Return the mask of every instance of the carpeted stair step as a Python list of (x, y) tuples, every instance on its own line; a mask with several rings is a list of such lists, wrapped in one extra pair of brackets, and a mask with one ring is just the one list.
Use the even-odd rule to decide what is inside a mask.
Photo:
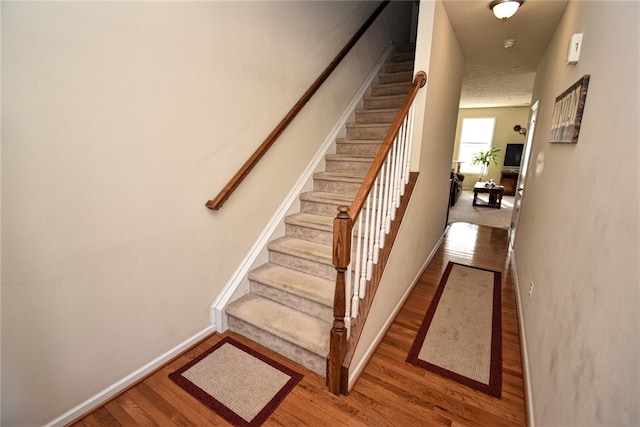
[(249, 276), (251, 293), (266, 298), (325, 321), (333, 322), (333, 303), (335, 283), (321, 278), (296, 271), (273, 264), (267, 263), (250, 272)]
[(385, 138), (389, 130), (391, 123), (347, 123), (346, 127), (347, 131), (347, 139), (357, 139), (361, 140), (374, 139), (378, 140)]
[(310, 213), (334, 217), (338, 214), (337, 208), (341, 205), (350, 206), (353, 201), (354, 195), (353, 195), (316, 191), (302, 193), (300, 196), (300, 208), (301, 212)]
[(364, 99), (363, 105), (365, 109), (386, 109), (395, 108), (397, 109), (401, 107), (403, 102), (406, 95), (388, 95), (386, 96), (365, 96)]
[(413, 70), (405, 71), (389, 73), (383, 72), (378, 75), (378, 84), (385, 84), (401, 82), (412, 82), (413, 78)]
[(415, 47), (404, 50), (400, 50), (396, 51), (389, 56), (388, 62), (399, 62), (414, 61), (415, 57)]
[(375, 157), (380, 149), (383, 141), (382, 139), (378, 140), (355, 140), (343, 138), (338, 138), (336, 141), (336, 153), (339, 154)]
[(285, 232), (286, 236), (328, 245), (333, 245), (333, 217), (313, 214), (309, 213), (298, 213), (289, 215), (285, 219)]
[(318, 192), (335, 193), (339, 193), (352, 196), (356, 194), (362, 184), (365, 174), (356, 174), (349, 172), (344, 173), (340, 172), (318, 172), (314, 174), (314, 181), (313, 190)]
[(326, 359), (330, 345), (328, 339), (332, 324), (257, 295), (247, 294), (227, 306), (228, 323), (230, 329), (266, 346), (279, 353), (299, 363), (324, 377), (326, 373)]
[(371, 94), (373, 96), (395, 95), (399, 94), (406, 95), (411, 87), (411, 80), (406, 82), (399, 82), (375, 85), (372, 87)]
[(355, 121), (357, 123), (365, 124), (366, 123), (372, 124), (373, 123), (385, 123), (389, 124), (393, 122), (399, 112), (399, 108), (393, 108), (389, 109), (360, 109), (356, 110)]
[(319, 277), (331, 281), (336, 281), (336, 270), (332, 263), (332, 246), (285, 236), (268, 243), (269, 255), (269, 261), (274, 264)]
[(331, 172), (349, 172), (357, 174), (366, 175), (375, 157), (356, 156), (352, 156), (340, 154), (326, 154), (325, 159), (326, 171)]
[(414, 67), (414, 60), (409, 60), (407, 61), (397, 62), (393, 61), (389, 61), (385, 63), (383, 68), (385, 72), (389, 73), (405, 71), (413, 71)]

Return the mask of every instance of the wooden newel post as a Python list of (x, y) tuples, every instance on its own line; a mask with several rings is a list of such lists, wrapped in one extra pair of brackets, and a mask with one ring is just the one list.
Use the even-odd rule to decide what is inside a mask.
[(345, 286), (346, 280), (346, 271), (350, 262), (352, 221), (348, 213), (350, 207), (344, 206), (338, 206), (338, 216), (334, 219), (333, 250), (333, 263), (337, 271), (336, 285), (334, 296), (334, 319), (330, 337), (330, 346), (327, 367), (327, 383), (329, 391), (336, 395), (340, 395), (341, 385), (341, 367), (346, 351), (346, 340), (347, 334), (344, 321), (346, 304)]

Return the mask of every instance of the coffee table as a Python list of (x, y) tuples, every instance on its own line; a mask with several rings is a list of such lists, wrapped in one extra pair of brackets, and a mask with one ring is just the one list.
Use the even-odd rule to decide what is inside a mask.
[[(500, 185), (496, 185), (492, 186), (487, 182), (477, 182), (474, 186), (473, 206), (483, 206), (487, 207), (501, 209), (501, 202), (504, 191), (504, 186)], [(488, 203), (482, 203), (478, 199), (478, 193), (489, 193), (489, 199)]]

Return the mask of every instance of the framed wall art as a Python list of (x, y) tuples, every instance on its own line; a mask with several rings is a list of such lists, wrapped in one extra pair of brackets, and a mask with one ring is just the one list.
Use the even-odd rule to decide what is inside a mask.
[(552, 124), (550, 134), (550, 142), (555, 143), (577, 143), (586, 99), (590, 75), (585, 75), (569, 88), (556, 98), (552, 119)]

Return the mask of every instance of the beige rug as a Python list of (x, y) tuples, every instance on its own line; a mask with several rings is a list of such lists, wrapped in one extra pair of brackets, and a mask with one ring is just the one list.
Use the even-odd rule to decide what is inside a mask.
[(501, 395), (502, 362), (501, 351), (501, 273), (449, 262), (433, 300), (427, 312), (407, 359), (409, 363), (416, 365), (496, 397)]
[[(460, 197), (454, 206), (449, 208), (448, 223), (461, 222), (483, 225), (501, 228), (509, 228), (511, 221), (514, 200), (514, 196), (503, 196), (500, 209), (478, 206), (472, 206), (473, 198), (473, 190), (464, 190)], [(488, 194), (479, 194), (479, 198), (487, 203)]]
[(195, 359), (168, 376), (186, 391), (234, 425), (239, 426), (260, 426), (302, 378), (302, 375), (278, 363), (231, 338), (227, 337)]

